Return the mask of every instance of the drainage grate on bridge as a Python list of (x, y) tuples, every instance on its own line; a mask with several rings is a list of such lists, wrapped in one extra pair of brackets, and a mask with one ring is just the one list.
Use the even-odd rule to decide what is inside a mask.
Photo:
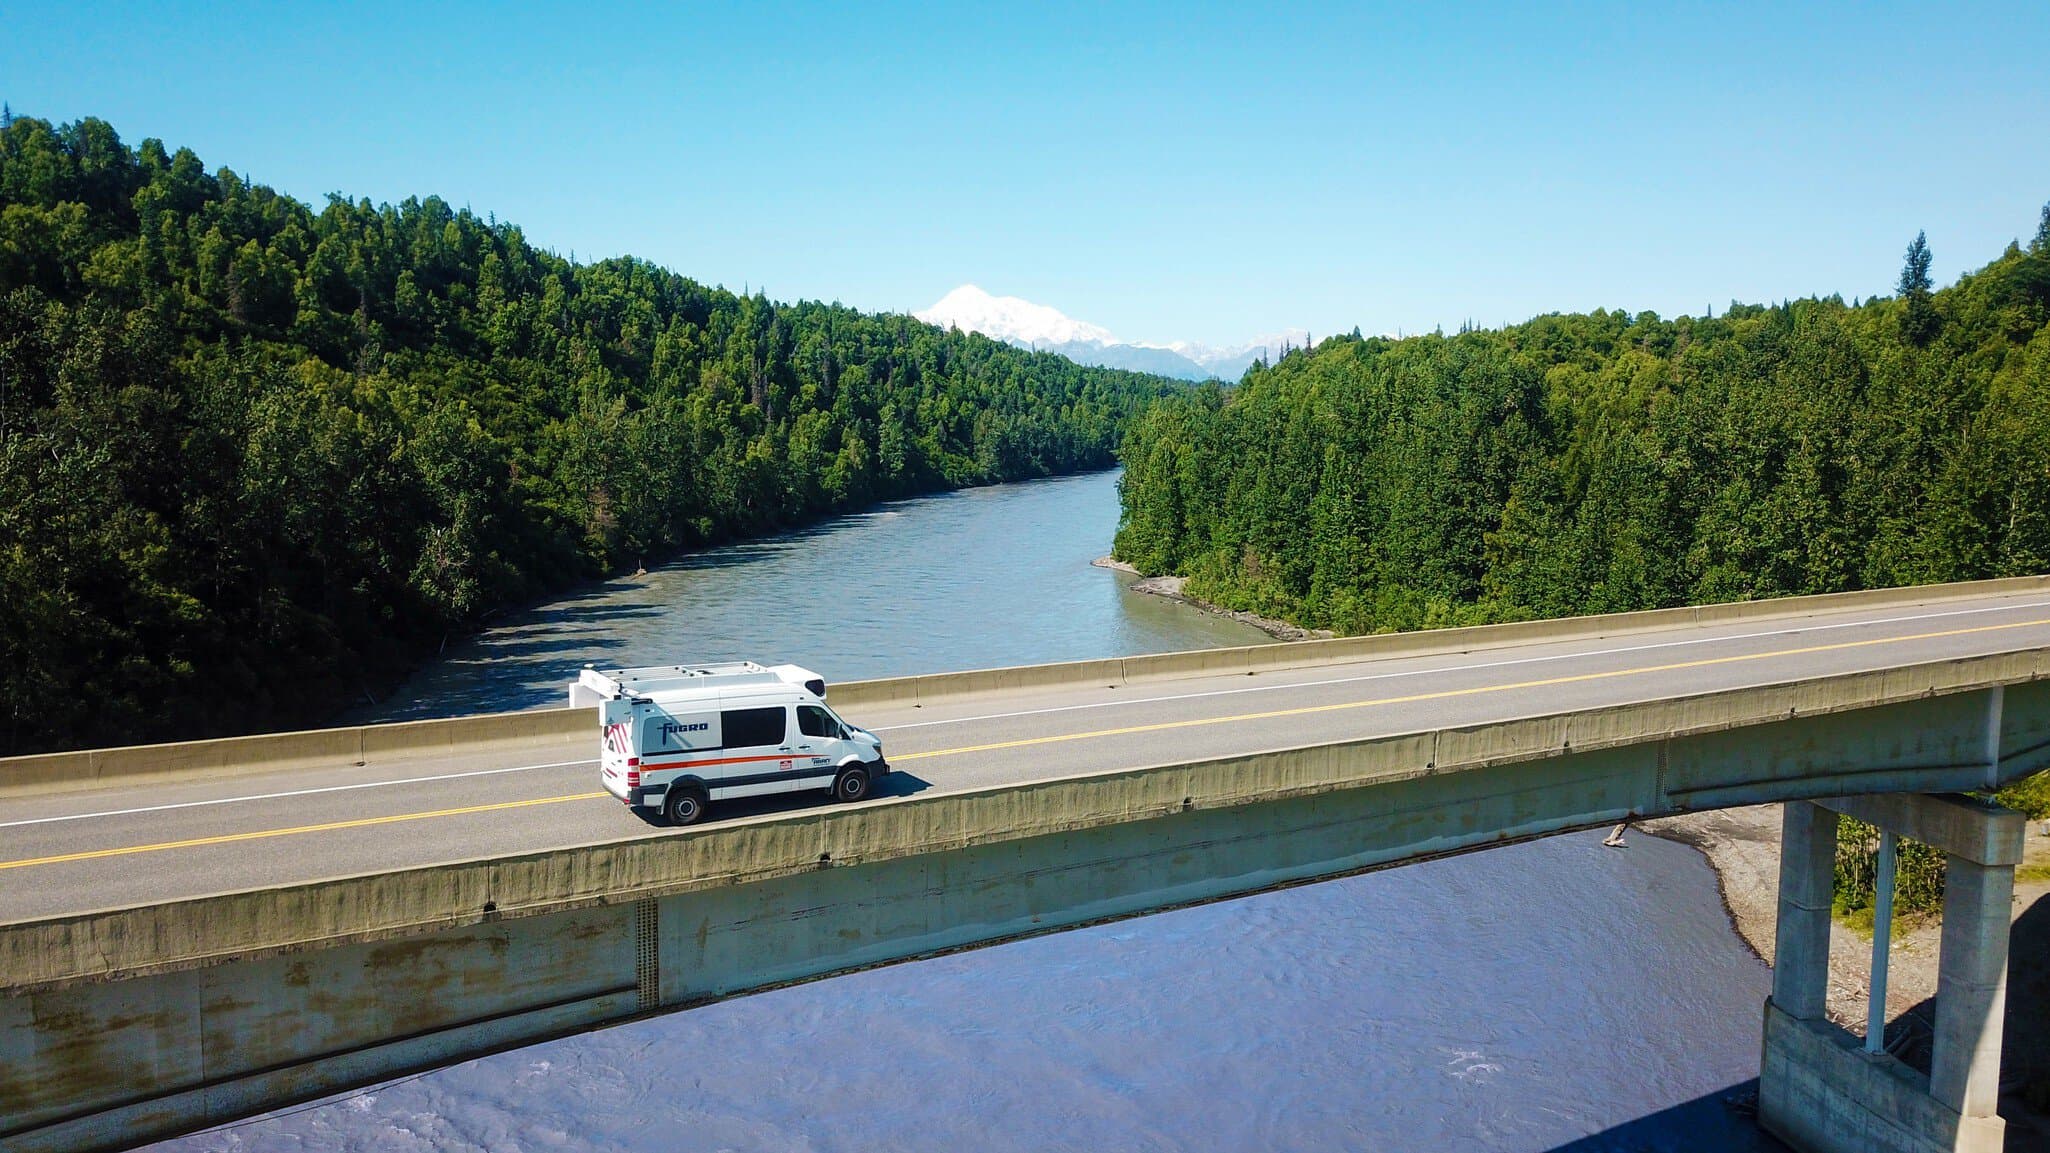
[(636, 954), (635, 959), (639, 1009), (649, 1009), (658, 1006), (660, 1002), (659, 969), (659, 923), (658, 902), (652, 898), (635, 903), (634, 917)]

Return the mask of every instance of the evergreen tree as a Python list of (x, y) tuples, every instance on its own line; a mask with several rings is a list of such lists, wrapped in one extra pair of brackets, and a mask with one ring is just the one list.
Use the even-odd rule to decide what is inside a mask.
[(1908, 248), (1897, 291), (1903, 305), (1901, 316), (1901, 333), (1909, 343), (1918, 346), (1926, 345), (1936, 334), (1941, 322), (1932, 302), (1931, 257), (1924, 232), (1919, 232)]
[(1149, 573), (1179, 572), (1194, 597), (1315, 627), (1358, 633), (2032, 573), (2050, 568), (2050, 256), (2015, 247), (1939, 293), (1930, 286), (1926, 238), (1917, 238), (1900, 289), (1949, 325), (1946, 339), (1916, 351), (1892, 297), (1848, 305), (1837, 296), (1760, 306), (1734, 302), (1717, 318), (1593, 312), (1435, 337), (1334, 342), (1254, 366), (1234, 389), (1168, 394), (1134, 423), (1124, 443), (1123, 517), (1114, 552)]
[(2038, 229), (2030, 245), (2030, 251), (2040, 255), (2050, 255), (2050, 203), (2046, 203), (2042, 211)]
[(332, 196), (318, 211), (151, 139), (130, 150), (103, 120), (62, 126), (23, 116), (0, 129), (0, 654), (0, 756), (104, 739), (109, 730), (139, 742), (316, 723), (394, 679), (442, 639), (505, 606), (673, 553), (914, 493), (1109, 466), (1129, 421), (1174, 381), (1076, 364), (895, 315), (725, 292), (628, 256), (586, 265), (531, 246), (517, 228), (428, 197), (384, 206)]

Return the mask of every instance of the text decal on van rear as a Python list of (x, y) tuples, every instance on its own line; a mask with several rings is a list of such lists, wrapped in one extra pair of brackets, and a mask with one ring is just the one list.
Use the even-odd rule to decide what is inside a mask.
[(662, 737), (665, 742), (671, 737), (678, 734), (708, 731), (709, 726), (708, 722), (683, 723), (674, 721), (662, 723), (661, 728)]

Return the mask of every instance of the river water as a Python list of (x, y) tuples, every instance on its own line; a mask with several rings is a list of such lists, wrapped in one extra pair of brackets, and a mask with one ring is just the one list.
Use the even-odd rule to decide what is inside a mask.
[[(1171, 1150), (1778, 1150), (1729, 1104), (1756, 1075), (1766, 970), (1729, 927), (1712, 873), (1694, 850), (1639, 834), (1620, 852), (1582, 833), (824, 980), (516, 1050), (167, 1143), (165, 1150)], [(555, 703), (577, 666), (748, 657), (798, 660), (836, 680), (1264, 641), (1250, 628), (1127, 590), (1124, 579), (1088, 563), (1107, 550), (1117, 515), (1114, 474), (1096, 474), (905, 501), (775, 540), (719, 549), (523, 613), (449, 653), (363, 719), (443, 715)]]
[(1089, 564), (1109, 551), (1117, 517), (1116, 473), (977, 489), (895, 503), (777, 538), (708, 550), (639, 577), (608, 582), (515, 616), (424, 669), (384, 702), (352, 713), (350, 724), (560, 705), (568, 682), (586, 662), (628, 667), (691, 660), (794, 660), (834, 681), (1270, 642), (1252, 627), (1127, 589), (1130, 578)]

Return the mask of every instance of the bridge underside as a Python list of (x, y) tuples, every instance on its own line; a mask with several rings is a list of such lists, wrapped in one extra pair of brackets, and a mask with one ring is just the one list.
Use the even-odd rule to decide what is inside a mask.
[(1977, 789), (2042, 768), (2050, 741), (2050, 696), (2034, 653), (1926, 666), (1793, 686), (1753, 689), (1555, 717), (780, 816), (654, 838), (0, 927), (0, 966), (11, 986), (0, 998), (0, 1146), (20, 1151), (124, 1146), (532, 1040), (837, 972), (1635, 817), (1804, 797)]

